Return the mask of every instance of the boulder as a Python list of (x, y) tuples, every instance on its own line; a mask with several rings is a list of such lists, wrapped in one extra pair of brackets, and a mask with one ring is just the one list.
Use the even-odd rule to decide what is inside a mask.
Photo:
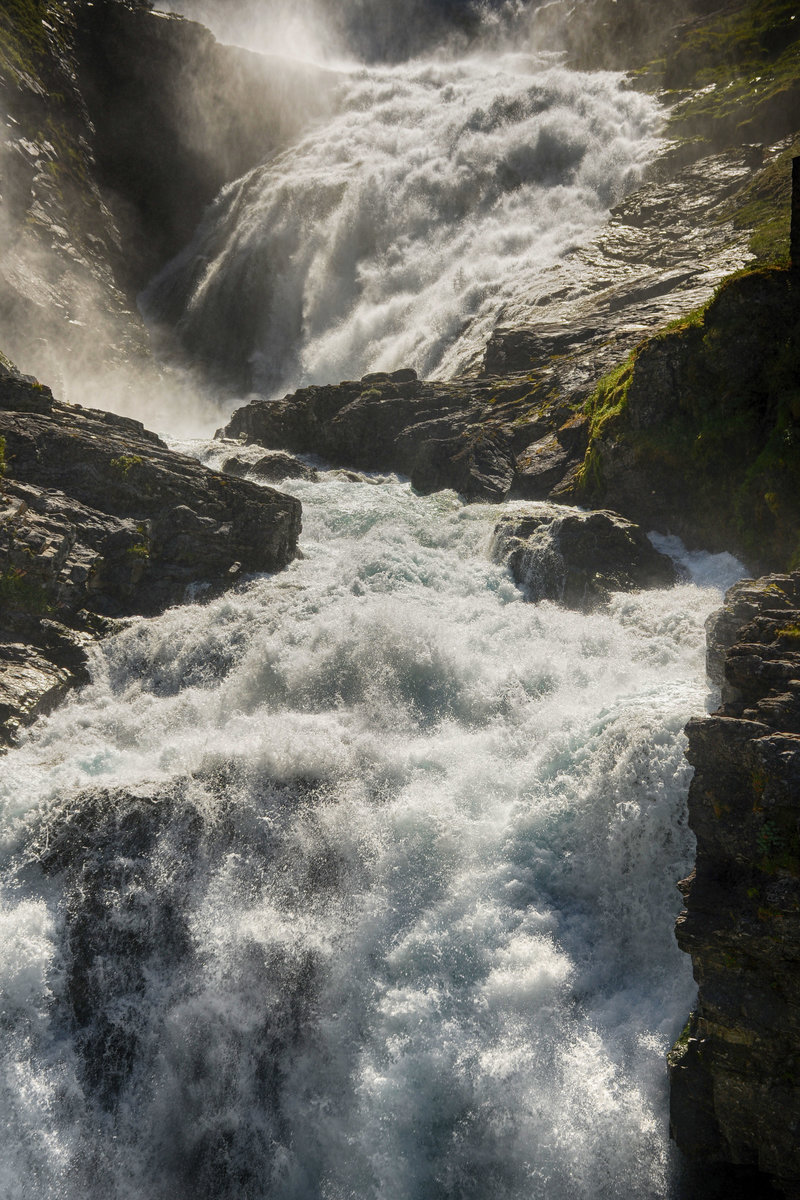
[[(515, 477), (515, 460), (507, 439), (501, 430), (480, 428), (465, 431), (458, 437), (428, 438), (413, 445), (413, 459), (408, 470), (413, 486), (422, 493), (429, 493), (448, 486), (468, 500), (501, 501), (508, 495)], [(406, 441), (410, 441), (416, 431), (412, 429), (405, 434)]]
[(533, 512), (504, 516), (495, 528), (493, 539), (493, 554), (496, 559), (507, 563), (516, 581), (534, 601), (549, 599), (570, 608), (590, 610), (607, 601), (612, 592), (673, 585), (678, 577), (674, 562), (654, 548), (641, 528), (614, 513), (606, 511), (587, 512), (564, 506), (541, 504)]
[(316, 470), (308, 466), (295, 456), (281, 451), (272, 451), (262, 455), (257, 461), (252, 462), (237, 456), (226, 459), (220, 468), (226, 473), (241, 477), (249, 474), (269, 482), (279, 482), (285, 479), (300, 479), (313, 482), (317, 480), (318, 474)]

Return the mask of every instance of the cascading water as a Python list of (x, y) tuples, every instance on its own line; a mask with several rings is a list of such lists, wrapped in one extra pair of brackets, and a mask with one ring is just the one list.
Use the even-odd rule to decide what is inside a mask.
[[(588, 616), (528, 602), (489, 553), (498, 509), (463, 505), (449, 492), (422, 499), (396, 478), (351, 483), (330, 472), (318, 484), (287, 483), (304, 501), (304, 557), (278, 577), (253, 579), (223, 597), (135, 622), (94, 650), (91, 685), (27, 734), (0, 774), (2, 1099), (5, 1142), (0, 1161), (3, 1200), (592, 1200), (676, 1196), (666, 1130), (664, 1053), (692, 1003), (692, 975), (672, 936), (677, 880), (691, 864), (682, 724), (705, 705), (702, 622), (738, 569), (725, 555), (688, 563), (700, 583), (614, 599), (608, 610)], [(510, 54), (342, 70), (335, 112), (295, 147), (224, 191), (186, 252), (149, 289), (149, 314), (174, 322), (187, 351), (241, 385), (266, 390), (402, 365), (445, 376), (473, 363), (503, 310), (552, 286), (552, 268), (570, 281), (569, 255), (637, 176), (656, 144), (658, 107), (610, 74), (579, 75), (541, 57)], [(220, 450), (193, 448), (218, 466)]]
[(227, 188), (208, 214), (192, 245), (153, 282), (143, 301), (150, 320), (173, 326), (190, 357), (237, 387), (269, 393), (407, 365), (424, 377), (448, 377), (476, 364), (497, 321), (534, 306), (555, 288), (581, 287), (580, 269), (570, 265), (570, 253), (590, 239), (613, 203), (632, 187), (656, 147), (660, 110), (653, 98), (626, 89), (618, 74), (570, 72), (541, 55), (505, 54), (454, 61), (423, 61), (390, 68), (359, 68), (342, 71), (336, 112), (282, 156)]
[(665, 1197), (673, 1188), (666, 1132), (664, 1054), (692, 1002), (691, 973), (672, 936), (677, 880), (691, 862), (682, 725), (704, 706), (703, 621), (735, 565), (725, 557), (703, 560), (707, 585), (617, 597), (608, 611), (588, 616), (527, 602), (489, 552), (497, 508), (463, 505), (449, 492), (422, 499), (395, 479), (353, 484), (332, 473), (317, 484), (295, 484), (305, 508), (304, 558), (279, 576), (255, 579), (222, 598), (137, 621), (95, 650), (92, 684), (34, 730), (4, 762), (2, 919), (4, 1198), (247, 1200), (496, 1198)]

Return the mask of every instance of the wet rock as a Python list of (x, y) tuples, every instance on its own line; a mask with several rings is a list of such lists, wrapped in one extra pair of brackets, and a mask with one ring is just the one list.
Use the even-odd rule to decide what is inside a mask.
[(314, 482), (318, 477), (318, 472), (294, 456), (280, 451), (271, 451), (252, 462), (240, 457), (234, 456), (224, 461), (221, 468), (224, 472), (240, 477), (249, 474), (269, 482), (279, 482), (285, 479), (300, 479)]
[(552, 433), (531, 444), (516, 459), (517, 475), (514, 492), (523, 499), (544, 500), (550, 493), (551, 489), (562, 480), (574, 458), (573, 454), (559, 442), (557, 435)]
[(63, 699), (74, 683), (74, 678), (70, 671), (57, 665), (37, 649), (27, 643), (0, 640), (0, 747), (7, 746), (14, 741), (21, 727), (29, 724), (37, 717), (50, 711)]
[[(373, 471), (392, 471), (408, 475), (416, 488), (424, 493), (451, 487), (469, 500), (500, 501), (510, 494), (545, 496), (583, 457), (586, 423), (567, 402), (543, 402), (530, 381), (515, 382), (460, 379), (451, 383), (418, 380), (412, 370), (371, 374), (359, 381), (302, 389), (279, 400), (255, 400), (235, 411), (222, 436), (278, 450), (317, 455), (339, 468)], [(549, 435), (559, 446), (542, 473), (543, 460), (527, 447)]]
[(574, 352), (594, 340), (598, 333), (598, 329), (582, 325), (568, 326), (543, 324), (531, 327), (509, 327), (498, 326), (491, 335), (484, 354), (483, 374), (504, 376), (510, 373), (527, 372), (532, 368), (546, 366), (555, 358)]
[[(413, 446), (413, 459), (408, 470), (413, 486), (424, 494), (446, 487), (453, 488), (467, 500), (501, 501), (508, 495), (515, 477), (515, 460), (508, 441), (502, 430), (481, 429), (464, 431), (460, 436), (448, 438), (427, 438)], [(406, 441), (418, 431), (413, 429), (403, 434)]]
[[(84, 679), (85, 637), (103, 632), (103, 622), (93, 620), (91, 614), (109, 617), (156, 612), (183, 598), (189, 585), (200, 580), (222, 588), (243, 572), (274, 571), (286, 565), (295, 554), (300, 525), (300, 502), (271, 489), (211, 472), (195, 460), (174, 453), (138, 422), (103, 412), (62, 404), (43, 386), (10, 371), (0, 379), (0, 435), (5, 475), (0, 476), (0, 647), (6, 647), (0, 677), (6, 677), (2, 741), (57, 700), (69, 686)], [(19, 645), (31, 647), (29, 665), (20, 660)]]
[(723, 662), (723, 704), (714, 716), (690, 722), (688, 758), (696, 770), (689, 792), (689, 822), (698, 840), (695, 872), (679, 885), (687, 904), (675, 927), (680, 947), (691, 955), (699, 990), (696, 1010), (670, 1056), (671, 1130), (681, 1149), (692, 1158), (747, 1166), (767, 1176), (782, 1196), (800, 1196), (800, 1011), (797, 1005), (800, 980), (800, 572), (737, 584), (728, 594), (722, 615), (710, 624), (710, 656), (716, 670)]
[(640, 528), (611, 512), (588, 512), (554, 505), (542, 505), (535, 512), (523, 515), (508, 515), (499, 522), (494, 531), (493, 552), (496, 559), (507, 562), (516, 581), (525, 588), (531, 600), (551, 599), (570, 608), (589, 610), (605, 602), (612, 592), (671, 586), (677, 579), (676, 569), (671, 560), (654, 548)]

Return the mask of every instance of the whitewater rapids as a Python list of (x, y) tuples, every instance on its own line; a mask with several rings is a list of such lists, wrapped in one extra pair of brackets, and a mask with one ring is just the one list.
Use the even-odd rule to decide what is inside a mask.
[[(8, 1200), (467, 1200), (593, 1200), (671, 1196), (675, 1186), (667, 1135), (665, 1053), (686, 1017), (694, 995), (689, 958), (679, 953), (671, 930), (694, 847), (687, 825), (683, 724), (706, 706), (703, 621), (738, 571), (728, 556), (694, 556), (699, 584), (614, 598), (608, 610), (589, 616), (526, 600), (490, 552), (497, 507), (462, 505), (451, 492), (422, 498), (395, 478), (353, 484), (332, 471), (318, 484), (290, 484), (304, 504), (303, 558), (279, 576), (253, 578), (223, 597), (136, 621), (94, 650), (91, 684), (33, 730), (3, 762), (0, 974), (3, 1032), (1, 1194)], [(198, 446), (196, 452), (216, 462), (221, 448)]]

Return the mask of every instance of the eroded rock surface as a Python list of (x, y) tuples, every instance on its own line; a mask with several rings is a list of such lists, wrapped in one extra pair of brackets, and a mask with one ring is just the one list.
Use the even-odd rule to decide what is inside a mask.
[(687, 904), (675, 927), (680, 947), (691, 954), (699, 990), (697, 1007), (670, 1057), (672, 1133), (682, 1150), (696, 1160), (728, 1163), (762, 1172), (785, 1196), (800, 1197), (800, 794), (800, 572), (737, 585), (728, 595), (726, 607), (710, 628), (711, 658), (717, 665), (724, 653), (723, 704), (713, 716), (688, 724), (689, 759), (696, 771), (689, 793), (689, 820), (698, 840), (695, 872), (680, 885)]
[[(300, 501), (268, 488), (210, 471), (193, 459), (175, 453), (137, 421), (56, 401), (48, 388), (8, 370), (0, 376), (0, 442), (5, 471), (0, 478), (0, 638), (5, 638), (0, 674), (5, 706), (0, 714), (0, 742), (58, 698), (80, 674), (84, 654), (65, 625), (90, 634), (104, 628), (93, 616), (113, 618), (135, 613), (154, 613), (184, 598), (187, 586), (198, 581), (218, 587), (235, 580), (241, 573), (278, 570), (294, 557), (300, 526)], [(27, 663), (17, 650), (20, 645), (36, 646)]]
[(602, 511), (586, 512), (562, 506), (542, 504), (536, 513), (504, 516), (494, 530), (493, 553), (497, 559), (507, 562), (515, 579), (526, 591), (531, 600), (551, 599), (570, 608), (590, 610), (607, 601), (611, 592), (672, 585), (678, 578), (673, 561), (655, 549), (642, 529), (614, 513)]

